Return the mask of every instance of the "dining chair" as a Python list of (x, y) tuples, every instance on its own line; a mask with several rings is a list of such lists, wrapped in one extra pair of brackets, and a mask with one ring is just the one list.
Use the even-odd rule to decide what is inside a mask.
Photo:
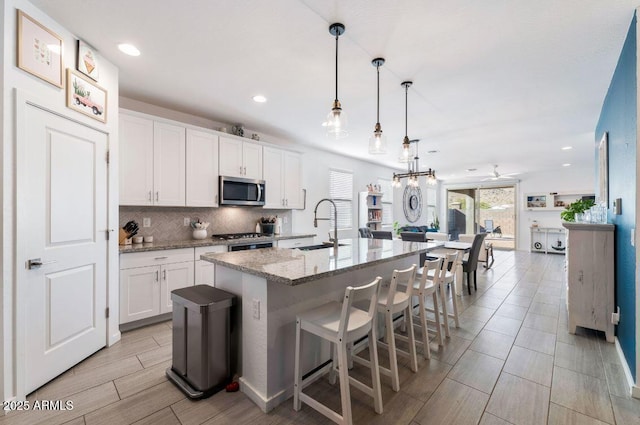
[(375, 239), (386, 239), (391, 240), (393, 239), (393, 235), (391, 231), (377, 231), (373, 230), (375, 231), (371, 231), (372, 237)]
[[(495, 261), (493, 251), (493, 244), (485, 240), (484, 246), (480, 251), (478, 258), (478, 263), (484, 263), (483, 268), (490, 269)], [(458, 238), (460, 242), (473, 243), (474, 237), (475, 239), (475, 234), (460, 234)]]
[(362, 227), (364, 228), (359, 228), (359, 234), (360, 238), (373, 238), (372, 233), (370, 229), (366, 227)]
[(473, 280), (474, 288), (477, 292), (477, 268), (479, 257), (480, 252), (482, 249), (484, 241), (488, 233), (479, 233), (474, 236), (471, 248), (468, 255), (467, 259), (463, 261), (462, 265), (464, 274), (465, 274), (468, 288), (468, 293), (471, 294), (471, 273), (473, 273)]

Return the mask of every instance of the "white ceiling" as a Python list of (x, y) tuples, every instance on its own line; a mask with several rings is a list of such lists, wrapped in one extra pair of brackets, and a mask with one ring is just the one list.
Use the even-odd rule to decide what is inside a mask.
[[(593, 164), (593, 130), (638, 0), (483, 0), (340, 0), (235, 0), (173, 0), (31, 0), (34, 4), (88, 43), (119, 68), (121, 95), (230, 124), (239, 123), (263, 133), (398, 167), (397, 159), (404, 134), (404, 90), (399, 83), (407, 79), (415, 82), (409, 93), (408, 133), (411, 139), (420, 139), (421, 168), (435, 167), (439, 178), (457, 178), (471, 174), (464, 169), (477, 168), (475, 175), (490, 173), (495, 163), (500, 173), (527, 173), (556, 169), (566, 162), (581, 166)], [(349, 138), (338, 142), (327, 140), (321, 125), (333, 103), (335, 42), (327, 27), (335, 21), (346, 25), (346, 32), (340, 39), (340, 100), (349, 117)], [(368, 140), (375, 124), (376, 74), (370, 60), (380, 56), (387, 60), (381, 71), (381, 125), (389, 140), (389, 154), (385, 157), (367, 155)], [(115, 46), (122, 42), (134, 43), (142, 53), (137, 59), (121, 54)], [(269, 102), (260, 105), (251, 101), (254, 94), (265, 94)], [(575, 149), (561, 151), (568, 144)]]

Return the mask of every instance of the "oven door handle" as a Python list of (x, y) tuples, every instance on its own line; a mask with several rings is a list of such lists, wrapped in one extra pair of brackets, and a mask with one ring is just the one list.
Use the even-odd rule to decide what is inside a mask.
[(261, 184), (258, 183), (256, 184), (258, 192), (256, 201), (258, 202), (261, 201), (262, 193), (262, 191)]

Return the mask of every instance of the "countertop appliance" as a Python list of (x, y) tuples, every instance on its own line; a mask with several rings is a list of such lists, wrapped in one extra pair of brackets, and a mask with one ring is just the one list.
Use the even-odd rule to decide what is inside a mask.
[(265, 180), (260, 180), (223, 176), (219, 176), (220, 205), (263, 206), (265, 203)]
[[(234, 251), (258, 249), (274, 247), (272, 241), (259, 242), (247, 241), (236, 244), (232, 244), (228, 246), (228, 251)], [(261, 233), (234, 233), (232, 234), (220, 234), (212, 235), (212, 239), (226, 240), (253, 239), (272, 236), (267, 234)]]

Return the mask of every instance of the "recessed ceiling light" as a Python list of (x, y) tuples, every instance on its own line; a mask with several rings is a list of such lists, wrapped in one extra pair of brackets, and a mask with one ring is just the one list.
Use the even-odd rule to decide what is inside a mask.
[(131, 44), (126, 43), (122, 43), (118, 45), (118, 49), (122, 52), (128, 55), (133, 56), (139, 56), (140, 52), (136, 47)]
[(568, 167), (572, 165), (569, 163), (565, 163), (561, 165), (564, 167)]
[(267, 99), (265, 96), (261, 95), (256, 95), (252, 98), (255, 102), (260, 103), (264, 103), (268, 100)]
[(569, 150), (573, 149), (572, 146), (566, 146), (561, 148), (563, 150)]
[(437, 150), (431, 150), (426, 153), (430, 154), (434, 154), (440, 152)]
[(477, 168), (469, 168), (465, 170), (468, 172), (478, 171), (477, 170)]

